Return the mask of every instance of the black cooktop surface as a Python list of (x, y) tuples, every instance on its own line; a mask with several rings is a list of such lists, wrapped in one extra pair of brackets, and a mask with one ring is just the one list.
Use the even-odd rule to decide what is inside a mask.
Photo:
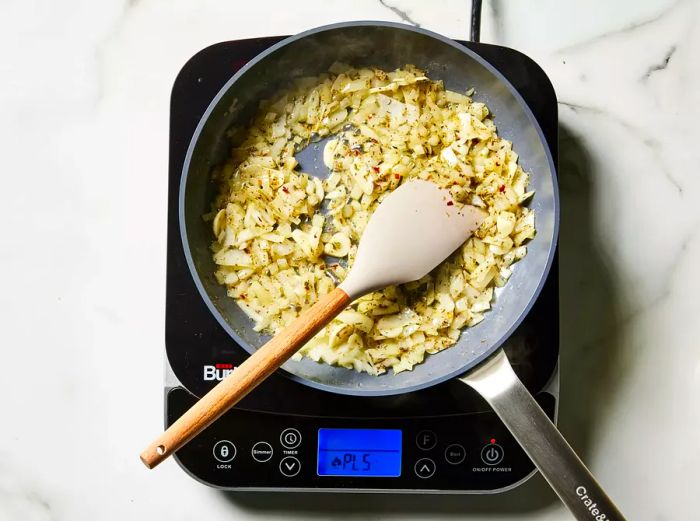
[[(459, 382), (447, 382), (425, 390), (395, 396), (361, 397), (330, 394), (295, 382), (278, 373), (269, 379), (177, 454), (178, 461), (195, 477), (215, 486), (231, 488), (342, 488), (406, 490), (420, 488), (471, 491), (495, 490), (512, 485), (532, 472), (534, 468), (485, 402), (471, 389)], [(219, 43), (203, 50), (187, 62), (176, 79), (171, 96), (166, 317), (166, 351), (170, 368), (182, 385), (168, 391), (166, 402), (166, 424), (172, 423), (199, 396), (215, 385), (227, 370), (241, 363), (248, 355), (225, 332), (210, 313), (196, 289), (186, 263), (178, 224), (178, 191), (184, 156), (195, 128), (210, 101), (229, 78), (250, 59), (282, 38), (272, 37)], [(404, 437), (404, 466), (416, 466), (403, 472), (401, 478), (323, 478), (314, 473), (316, 452), (312, 450), (319, 427), (344, 427), (351, 421), (353, 427), (401, 429)], [(504, 347), (517, 374), (552, 418), (557, 404), (553, 395), (541, 392), (556, 370), (559, 346), (558, 273), (556, 259), (542, 293), (526, 320)], [(520, 92), (542, 127), (555, 159), (557, 155), (557, 109), (555, 93), (545, 73), (531, 60), (517, 51), (492, 45), (462, 42), (497, 67)], [(500, 456), (497, 467), (482, 458), (479, 447), (497, 444)], [(293, 448), (286, 447), (280, 434), (292, 427), (304, 442)], [(455, 444), (463, 449), (466, 457), (459, 464), (445, 463), (448, 449)], [(258, 443), (270, 444), (270, 460), (260, 461), (253, 456), (253, 446)], [(435, 446), (425, 450), (416, 437), (428, 430), (436, 439)], [(417, 465), (426, 458), (433, 463)]]

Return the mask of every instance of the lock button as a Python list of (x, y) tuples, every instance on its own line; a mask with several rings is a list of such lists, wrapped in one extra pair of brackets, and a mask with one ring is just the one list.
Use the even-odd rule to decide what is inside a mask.
[(227, 463), (231, 461), (235, 458), (237, 451), (236, 447), (231, 441), (227, 440), (220, 440), (215, 444), (213, 448), (213, 452), (214, 458), (218, 461), (223, 463)]

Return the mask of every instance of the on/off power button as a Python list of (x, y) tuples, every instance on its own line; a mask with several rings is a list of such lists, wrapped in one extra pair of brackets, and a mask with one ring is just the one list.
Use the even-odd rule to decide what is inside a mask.
[(503, 459), (504, 455), (504, 451), (502, 447), (494, 442), (492, 442), (484, 446), (481, 451), (481, 460), (486, 464), (491, 466), (499, 464)]

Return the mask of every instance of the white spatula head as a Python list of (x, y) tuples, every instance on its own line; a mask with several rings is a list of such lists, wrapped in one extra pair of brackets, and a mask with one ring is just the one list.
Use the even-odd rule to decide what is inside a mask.
[(450, 193), (431, 182), (420, 180), (413, 180), (402, 185), (384, 199), (374, 212), (361, 238), (353, 267), (340, 287), (353, 299), (380, 288), (416, 280), (426, 275), (466, 241), (487, 215), (483, 211), (472, 206), (459, 206), (453, 199)]

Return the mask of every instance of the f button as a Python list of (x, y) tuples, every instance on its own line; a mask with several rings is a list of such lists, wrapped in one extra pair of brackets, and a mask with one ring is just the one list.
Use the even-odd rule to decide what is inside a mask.
[(416, 444), (419, 449), (424, 450), (431, 450), (436, 446), (437, 442), (437, 438), (436, 434), (432, 431), (428, 430), (424, 430), (419, 432), (416, 438)]

